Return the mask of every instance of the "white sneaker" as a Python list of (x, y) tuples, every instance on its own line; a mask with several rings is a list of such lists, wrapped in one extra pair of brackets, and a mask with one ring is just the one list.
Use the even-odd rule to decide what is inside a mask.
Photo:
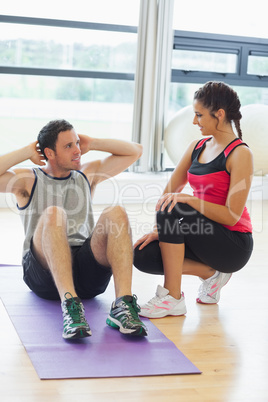
[(140, 315), (149, 318), (161, 318), (169, 315), (174, 316), (178, 316), (186, 314), (187, 310), (186, 310), (184, 294), (182, 292), (181, 299), (178, 300), (167, 294), (170, 292), (162, 286), (158, 285), (155, 297), (154, 297), (144, 305), (141, 308)]
[(212, 277), (207, 279), (208, 280), (203, 280), (202, 278), (198, 278), (203, 282), (199, 287), (198, 296), (196, 300), (198, 303), (205, 304), (217, 304), (220, 298), (220, 292), (223, 286), (227, 284), (232, 275), (231, 273), (223, 273), (216, 271), (216, 272)]

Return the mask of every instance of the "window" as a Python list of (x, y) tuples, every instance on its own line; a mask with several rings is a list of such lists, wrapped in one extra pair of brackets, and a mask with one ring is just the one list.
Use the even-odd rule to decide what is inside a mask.
[[(110, 31), (108, 36), (106, 31), (89, 28), (88, 30), (86, 24), (84, 29), (37, 25), (29, 25), (6, 23), (1, 23), (0, 29), (3, 34), (0, 41), (0, 66), (59, 69), (69, 70), (96, 71), (130, 73), (135, 73), (136, 45), (136, 32), (122, 32)], [(31, 21), (38, 23), (35, 19)]]
[(268, 45), (267, 47), (267, 51), (263, 50), (263, 51), (252, 50), (249, 52), (248, 65), (247, 73), (250, 74), (254, 74), (258, 75), (262, 77), (268, 76)]
[[(151, 35), (155, 34), (161, 17), (173, 1), (161, 0), (146, 2), (127, 0), (76, 0), (75, 4), (61, 0), (49, 0), (41, 4), (32, 0), (12, 0), (1, 5), (0, 27), (1, 31), (0, 44), (0, 129), (4, 136), (1, 150), (5, 153), (15, 143), (19, 146), (31, 140), (48, 120), (59, 118), (70, 120), (78, 131), (101, 137), (109, 136), (131, 140), (132, 134), (138, 35), (137, 28), (141, 9), (146, 6), (149, 12), (143, 20), (142, 28), (154, 20)], [(148, 49), (141, 47), (143, 54), (150, 54), (150, 44), (156, 41), (155, 56), (159, 57), (160, 63), (168, 65), (169, 57), (160, 57), (165, 46), (160, 44), (167, 29), (175, 29), (171, 67), (172, 71), (169, 89), (160, 96), (152, 96), (154, 102), (165, 104), (169, 101), (167, 116), (163, 116), (164, 124), (181, 108), (191, 104), (194, 91), (207, 80), (222, 80), (232, 85), (239, 93), (242, 105), (253, 103), (268, 103), (268, 30), (264, 13), (259, 12), (263, 7), (263, 0), (255, 0), (254, 7), (248, 4), (241, 5), (229, 0), (218, 10), (212, 0), (203, 0), (202, 6), (196, 2), (183, 3), (179, 0), (174, 0), (173, 22), (171, 15), (167, 12), (163, 31), (159, 30), (153, 39), (149, 34)], [(142, 138), (147, 137), (148, 148), (144, 147), (149, 156), (143, 166), (151, 172), (172, 166), (162, 149), (162, 123), (156, 122), (158, 133), (147, 130)], [(144, 102), (148, 107), (148, 113), (143, 113), (149, 121), (155, 121), (154, 110), (156, 115), (163, 115), (158, 106), (149, 105), (150, 90)], [(146, 78), (140, 85), (146, 89), (148, 81), (154, 76), (148, 67)], [(153, 134), (157, 139), (155, 147), (151, 147)], [(169, 67), (167, 67), (168, 74), (165, 82), (169, 80)], [(158, 82), (164, 74), (159, 73)], [(156, 156), (161, 162), (155, 163)]]
[(182, 70), (186, 72), (193, 71), (205, 71), (221, 73), (236, 73), (237, 58), (237, 54), (228, 53), (211, 52), (199, 49), (197, 48), (196, 50), (190, 49), (175, 49), (173, 53), (172, 68), (174, 70)]
[[(73, 124), (77, 131), (98, 137), (113, 137), (131, 140), (134, 96), (134, 77), (136, 65), (138, 14), (139, 10), (139, 0), (133, 5), (130, 0), (102, 1), (97, 2), (77, 0), (76, 7), (60, 2), (48, 0), (45, 8), (30, 1), (7, 4), (2, 9), (7, 15), (0, 15), (0, 83), (1, 87), (0, 102), (0, 126), (3, 137), (1, 149), (1, 154), (11, 150), (15, 144), (19, 147), (33, 140), (44, 124), (55, 118), (65, 118)], [(127, 18), (122, 19), (118, 9), (126, 12), (128, 6)], [(96, 153), (85, 155), (86, 160), (96, 158)], [(135, 23), (127, 26), (126, 22)], [(58, 17), (67, 19), (54, 19)], [(90, 7), (94, 2), (94, 7)]]
[[(171, 66), (172, 72), (169, 94), (169, 102), (167, 116), (167, 122), (182, 108), (192, 104), (193, 95), (197, 88), (210, 80), (223, 81), (230, 84), (239, 94), (242, 106), (257, 103), (268, 104), (268, 31), (264, 13), (260, 12), (264, 4), (263, 0), (256, 0), (253, 7), (248, 4), (243, 4), (243, 16), (241, 12), (241, 5), (230, 0), (226, 0), (223, 7), (219, 10), (215, 11), (215, 4), (210, 0), (204, 0), (201, 6), (191, 3), (185, 3), (182, 9), (180, 0), (174, 0), (174, 9), (173, 20), (174, 36), (172, 60)], [(170, 160), (166, 151), (164, 151), (164, 160), (163, 169), (173, 168), (174, 164)]]
[[(260, 87), (268, 87), (268, 40), (224, 35), (208, 34), (184, 31), (175, 31), (173, 48), (172, 77), (172, 82), (194, 82), (198, 83), (210, 80), (221, 80), (232, 85), (236, 85)], [(259, 74), (260, 67), (259, 63), (262, 58), (262, 71), (265, 70), (267, 74)], [(251, 67), (250, 74), (248, 68), (248, 63)], [(179, 57), (179, 63), (176, 62)]]

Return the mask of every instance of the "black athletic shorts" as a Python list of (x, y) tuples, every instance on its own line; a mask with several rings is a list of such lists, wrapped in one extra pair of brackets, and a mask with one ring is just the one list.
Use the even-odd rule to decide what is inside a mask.
[[(112, 273), (111, 269), (100, 264), (96, 260), (91, 249), (90, 242), (90, 238), (88, 238), (82, 246), (75, 246), (71, 247), (73, 263), (73, 276), (75, 289), (79, 297), (85, 299), (90, 299), (105, 291), (109, 283)], [(42, 298), (51, 300), (55, 300), (59, 299), (59, 295), (50, 271), (44, 269), (34, 255), (33, 251), (32, 242), (31, 243), (31, 247), (24, 257), (22, 262), (24, 275), (23, 278), (28, 287), (37, 295)]]

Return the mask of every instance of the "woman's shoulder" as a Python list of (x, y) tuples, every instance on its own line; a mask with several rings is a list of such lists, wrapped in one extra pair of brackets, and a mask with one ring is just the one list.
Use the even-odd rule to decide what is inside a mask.
[(240, 146), (238, 146), (232, 150), (232, 151), (228, 157), (226, 164), (227, 171), (231, 171), (232, 168), (236, 166), (242, 166), (246, 169), (252, 169), (253, 167), (253, 154), (250, 148), (245, 143), (241, 143)]
[[(252, 156), (253, 155), (251, 150), (247, 144), (241, 140), (236, 142), (234, 142), (234, 146), (230, 148), (230, 156), (235, 155), (238, 157)], [(228, 148), (227, 146), (226, 149)], [(231, 143), (230, 145), (232, 145)]]
[(205, 137), (207, 138), (196, 139), (190, 142), (189, 146), (188, 144), (188, 149), (192, 150), (192, 151), (203, 146), (210, 138), (211, 137)]
[(204, 138), (194, 140), (189, 144), (188, 151), (191, 156), (192, 159), (194, 159), (196, 155), (200, 153), (203, 148), (206, 144), (206, 142), (210, 140), (211, 138), (212, 137), (208, 137)]

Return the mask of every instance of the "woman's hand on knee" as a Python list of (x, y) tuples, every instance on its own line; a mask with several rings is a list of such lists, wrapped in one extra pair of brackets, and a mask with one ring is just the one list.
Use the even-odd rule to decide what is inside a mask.
[(156, 205), (156, 211), (164, 211), (168, 206), (168, 211), (166, 212), (171, 212), (177, 203), (189, 203), (190, 199), (194, 197), (193, 196), (188, 194), (180, 193), (165, 193), (158, 201)]
[(134, 247), (135, 248), (139, 246), (139, 250), (141, 250), (145, 247), (150, 243), (153, 241), (158, 240), (158, 234), (157, 229), (154, 229), (153, 231), (143, 236), (138, 240), (135, 242)]

